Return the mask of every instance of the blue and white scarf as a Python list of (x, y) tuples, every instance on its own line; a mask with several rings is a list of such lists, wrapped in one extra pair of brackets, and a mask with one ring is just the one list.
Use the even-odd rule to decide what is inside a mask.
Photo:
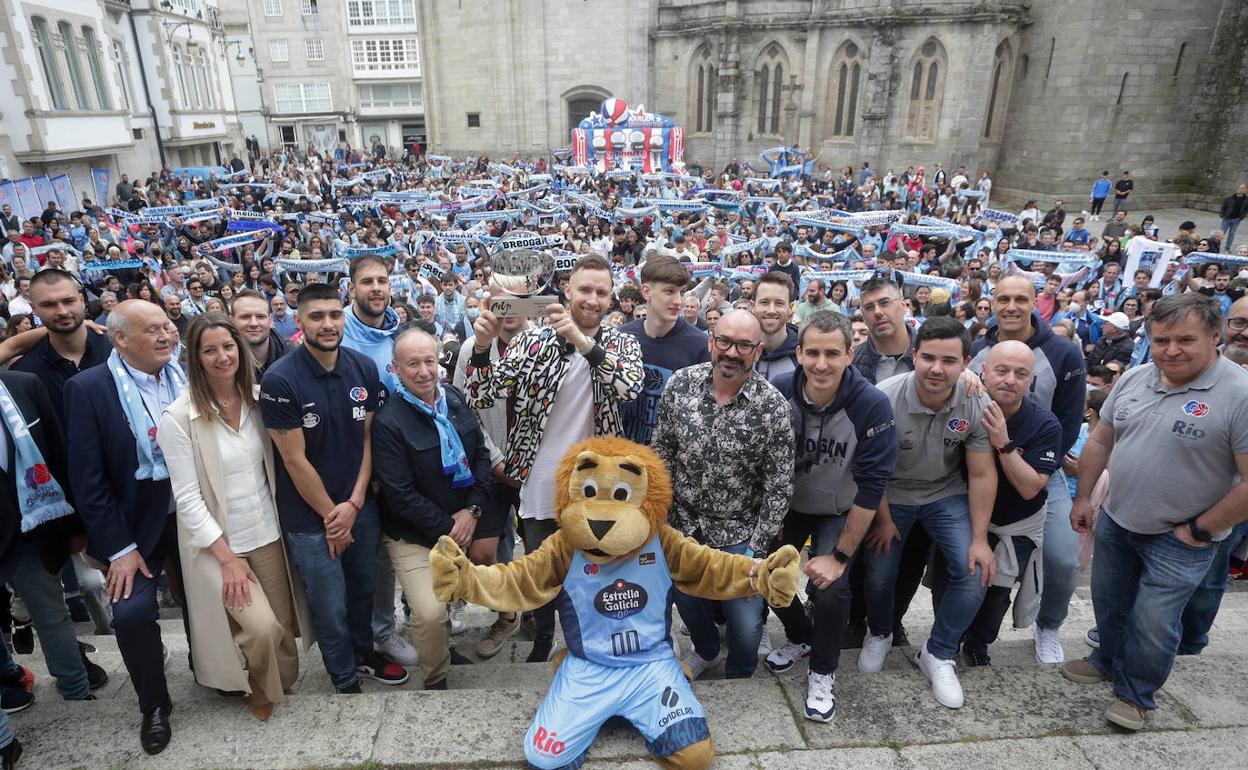
[(26, 422), (6, 385), (0, 380), (0, 411), (14, 441), (15, 455), (15, 484), (21, 519), (21, 532), (26, 533), (47, 522), (70, 515), (74, 511), (67, 502), (62, 488), (51, 474), (37, 445), (30, 433)]
[(438, 433), (441, 452), (441, 462), (444, 474), (452, 477), (452, 489), (462, 489), (472, 486), (475, 482), (462, 442), (454, 426), (449, 419), (446, 395), (441, 385), (437, 386), (436, 406), (432, 407), (415, 396), (400, 383), (397, 388), (397, 392), (403, 399), (434, 420)]
[[(130, 372), (115, 349), (106, 361), (119, 394), (121, 406), (127, 422), (135, 438), (138, 464), (135, 474), (136, 480), (149, 480), (158, 481), (170, 478), (164, 457), (157, 441), (157, 428), (154, 421), (155, 416), (150, 414), (142, 399), (142, 395)], [(174, 357), (164, 367), (161, 376), (167, 378), (175, 399), (186, 388), (186, 378)]]

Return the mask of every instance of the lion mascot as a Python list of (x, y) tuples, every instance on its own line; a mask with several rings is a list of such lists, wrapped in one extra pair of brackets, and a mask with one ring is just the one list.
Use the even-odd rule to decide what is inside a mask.
[(771, 606), (786, 606), (796, 593), (799, 553), (790, 545), (762, 560), (715, 550), (681, 534), (665, 522), (672, 497), (671, 481), (663, 462), (652, 449), (620, 438), (599, 436), (572, 447), (558, 465), (555, 513), (560, 528), (534, 552), (508, 564), (474, 566), (451, 538), (443, 536), (431, 554), (434, 591), (439, 601), (465, 600), (500, 611), (529, 611), (556, 599), (568, 654), (556, 663), (555, 678), (524, 739), (526, 758), (534, 768), (579, 768), (600, 727), (610, 716), (624, 716), (640, 731), (658, 765), (675, 770), (708, 768), (714, 753), (704, 712), (675, 654), (671, 639), (671, 608), (675, 589), (706, 599), (724, 600), (760, 594)]

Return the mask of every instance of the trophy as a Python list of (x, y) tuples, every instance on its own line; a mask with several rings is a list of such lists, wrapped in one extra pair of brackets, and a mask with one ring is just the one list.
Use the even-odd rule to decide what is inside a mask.
[[(520, 231), (506, 235), (499, 245), (503, 247), (491, 256), (492, 273), (488, 285), (490, 293), (489, 308), (498, 318), (523, 317), (529, 318), (544, 315), (546, 306), (559, 301), (556, 296), (540, 294), (550, 282), (555, 272), (555, 261), (549, 253), (524, 247), (510, 248), (506, 242), (512, 236), (534, 235)], [(512, 239), (520, 241), (524, 237)]]

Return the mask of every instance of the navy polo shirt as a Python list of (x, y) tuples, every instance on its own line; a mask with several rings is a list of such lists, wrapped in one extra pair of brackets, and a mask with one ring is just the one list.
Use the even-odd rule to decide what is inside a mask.
[[(336, 503), (348, 500), (354, 488), (364, 453), (366, 416), (377, 409), (383, 391), (374, 361), (355, 351), (340, 346), (335, 368), (328, 372), (303, 345), (271, 365), (261, 383), (260, 406), (265, 427), (272, 430), (303, 430), (306, 456), (319, 475), (330, 498)], [(283, 462), (278, 461), (276, 469), (276, 499), (283, 530), (289, 533), (318, 533), (324, 530), (323, 520), (298, 492)]]
[[(1017, 412), (1007, 419), (1007, 430), (1011, 441), (1022, 450), (1023, 459), (1039, 474), (1052, 474), (1060, 467), (1062, 455), (1062, 426), (1054, 415), (1029, 396), (1025, 396)], [(1011, 524), (1031, 516), (1046, 505), (1048, 491), (1044, 487), (1032, 498), (1025, 500), (1010, 483), (1001, 466), (1000, 455), (996, 455), (998, 485), (991, 523), (1000, 526)]]

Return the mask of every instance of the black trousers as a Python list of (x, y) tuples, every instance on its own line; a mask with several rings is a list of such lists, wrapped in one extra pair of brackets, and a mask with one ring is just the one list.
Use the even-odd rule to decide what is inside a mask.
[[(899, 627), (922, 581), (932, 540), (920, 523), (916, 523), (903, 545), (903, 552), (895, 585), (894, 606), (894, 629)], [(851, 599), (850, 622), (866, 625), (866, 609), (862, 560), (856, 558), (852, 564), (850, 579)]]
[(170, 703), (164, 671), (163, 652), (159, 624), (158, 583), (161, 572), (168, 568), (171, 591), (184, 603), (183, 622), (190, 639), (188, 616), (183, 597), (181, 566), (177, 548), (175, 516), (169, 514), (160, 540), (151, 553), (142, 555), (153, 577), (147, 578), (140, 572), (135, 573), (131, 595), (113, 605), (113, 626), (117, 639), (117, 644), (137, 695), (141, 712), (147, 714)]
[[(542, 543), (558, 529), (557, 522), (553, 519), (540, 520), (536, 519), (521, 519), (521, 536), (523, 540), (526, 553), (531, 553), (539, 548)], [(548, 641), (553, 639), (555, 627), (555, 605), (553, 601), (534, 610), (535, 634), (538, 639), (544, 639)]]
[[(1012, 587), (990, 586), (978, 612), (963, 636), (962, 642), (963, 648), (983, 653), (998, 637), (1001, 626), (1011, 605)], [(943, 554), (937, 549), (933, 556), (930, 571), (932, 578), (932, 592), (934, 608), (938, 607), (948, 582), (948, 572)], [(1012, 537), (1018, 564), (1025, 565), (1035, 547), (1034, 541), (1025, 537)], [(989, 542), (994, 548), (997, 541), (996, 535), (989, 535)]]
[[(788, 606), (772, 609), (783, 624), (788, 641), (811, 645), (810, 670), (820, 674), (832, 674), (837, 670), (841, 648), (844, 642), (850, 605), (849, 574), (858, 557), (856, 551), (842, 575), (825, 589), (813, 588), (814, 624), (808, 619), (801, 602), (796, 596)], [(813, 535), (811, 557), (831, 553), (847, 520), (846, 515), (812, 515), (789, 511), (784, 521), (780, 538), (773, 540), (772, 552), (787, 544), (801, 549), (808, 537)]]
[(1103, 207), (1106, 198), (1091, 198), (1090, 215), (1099, 215)]

